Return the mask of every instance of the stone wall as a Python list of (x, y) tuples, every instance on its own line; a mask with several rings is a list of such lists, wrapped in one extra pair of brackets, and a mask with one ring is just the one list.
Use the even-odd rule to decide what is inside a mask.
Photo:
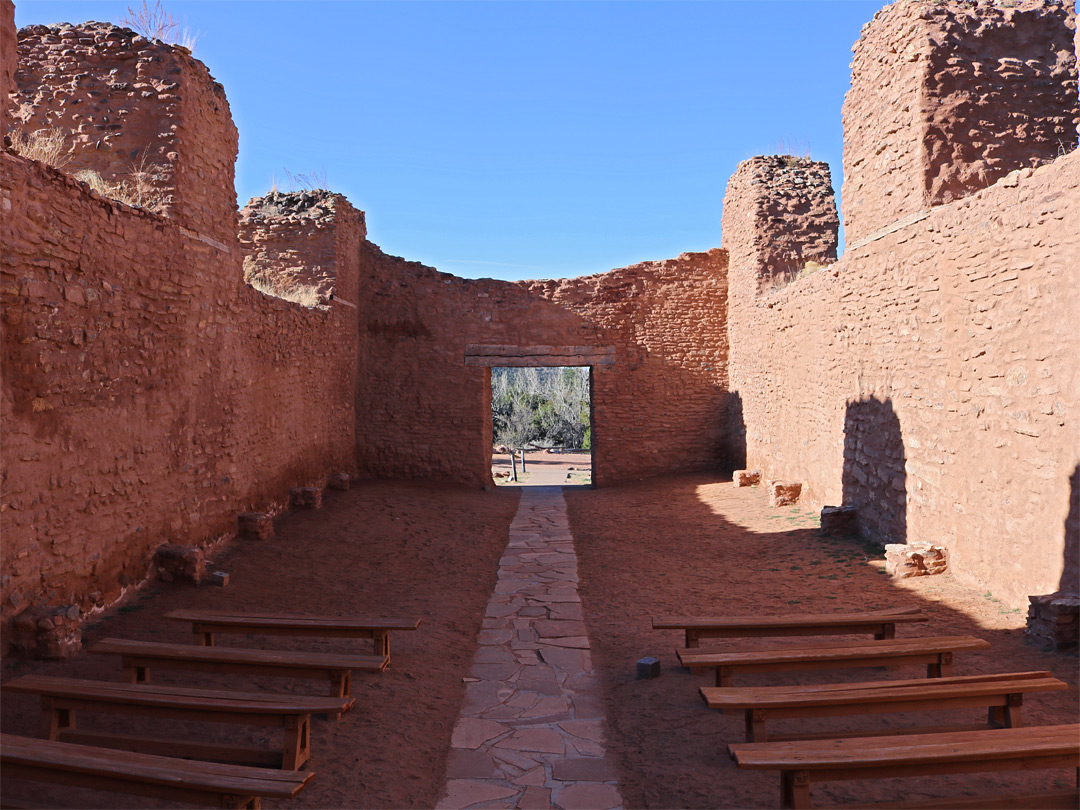
[(463, 364), (467, 345), (615, 347), (615, 364), (593, 368), (593, 419), (594, 481), (603, 484), (676, 470), (714, 467), (727, 461), (723, 415), (726, 404), (726, 259), (721, 251), (683, 255), (676, 259), (646, 263), (600, 275), (570, 280), (510, 283), (486, 279), (464, 280), (385, 254), (369, 243), (362, 252), (360, 329), (361, 387), (357, 409), (358, 461), (366, 475), (444, 477), (472, 484), (489, 484), (491, 447), (490, 370)]
[[(71, 79), (77, 87), (102, 87), (98, 78), (139, 65), (139, 79), (159, 88), (121, 96), (86, 96), (82, 104), (94, 108), (94, 128), (122, 104), (113, 144), (142, 142), (122, 129), (130, 121), (141, 132), (171, 132), (169, 168), (165, 216), (103, 198), (65, 173), (7, 152), (0, 154), (0, 268), (2, 376), (0, 380), (0, 462), (3, 623), (34, 606), (75, 604), (82, 612), (107, 603), (148, 573), (152, 549), (166, 542), (201, 544), (235, 532), (237, 512), (284, 506), (291, 486), (322, 483), (330, 472), (355, 470), (356, 307), (337, 299), (358, 296), (357, 257), (364, 231), (362, 214), (341, 200), (305, 234), (290, 232), (290, 242), (321, 257), (335, 296), (314, 309), (264, 294), (243, 283), (232, 174), (237, 141), (224, 96), (201, 65), (182, 50), (154, 44), (153, 58), (96, 48), (102, 26), (40, 34), (45, 47), (52, 37), (87, 50), (88, 75)], [(274, 218), (247, 225), (246, 234), (266, 255), (276, 252)], [(48, 95), (35, 93), (33, 115), (76, 134), (84, 124), (72, 116), (48, 119)], [(28, 63), (44, 77), (73, 70), (64, 52), (48, 51), (60, 61), (51, 73), (36, 55)], [(73, 97), (58, 78), (56, 104)], [(123, 33), (105, 40), (127, 43)]]
[(17, 36), (14, 18), (14, 3), (10, 0), (0, 0), (0, 139), (7, 135), (11, 112), (10, 108), (9, 93), (15, 86), (15, 75), (18, 63), (17, 46)]
[(731, 251), (730, 360), (731, 389), (741, 397), (749, 467), (763, 469), (765, 477), (804, 480), (804, 498), (817, 505), (846, 503), (858, 506), (863, 529), (884, 542), (927, 541), (946, 546), (955, 575), (1019, 606), (1029, 595), (1056, 591), (1066, 562), (1063, 529), (1068, 510), (1069, 478), (1080, 455), (1075, 415), (1080, 408), (1076, 359), (1080, 354), (1080, 333), (1071, 326), (1080, 307), (1080, 232), (1071, 224), (1080, 221), (1080, 154), (1072, 154), (1044, 167), (1022, 170), (967, 198), (934, 209), (927, 217), (847, 252), (836, 264), (770, 295), (747, 296), (735, 290), (752, 284), (758, 268), (745, 264), (745, 235), (725, 230), (725, 243)]
[(1076, 147), (1076, 67), (1074, 49), (1075, 20), (1072, 4), (1048, 0), (1018, 0), (1014, 2), (937, 2), (933, 0), (900, 0), (879, 10), (853, 49), (852, 86), (844, 102), (844, 170), (843, 205), (846, 241), (852, 244), (900, 218), (984, 189), (1012, 170), (1043, 164)]

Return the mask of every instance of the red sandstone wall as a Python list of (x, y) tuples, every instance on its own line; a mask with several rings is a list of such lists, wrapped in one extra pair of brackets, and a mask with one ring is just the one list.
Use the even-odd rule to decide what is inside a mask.
[[(316, 229), (292, 234), (298, 247), (325, 258), (324, 269), (334, 280), (334, 301), (313, 310), (257, 292), (243, 283), (233, 184), (236, 139), (224, 95), (203, 67), (184, 52), (131, 42), (132, 47), (155, 49), (151, 57), (125, 49), (127, 34), (92, 26), (56, 34), (60, 42), (83, 50), (87, 75), (75, 79), (75, 66), (46, 33), (39, 44), (57, 61), (52, 97), (35, 91), (33, 115), (48, 121), (50, 104), (64, 112), (55, 123), (88, 136), (101, 124), (123, 147), (157, 137), (154, 148), (169, 149), (169, 217), (147, 213), (101, 198), (67, 175), (8, 153), (1, 154), (2, 250), (0, 265), (2, 376), (0, 380), (0, 528), (4, 539), (0, 564), (4, 623), (33, 603), (77, 603), (85, 610), (106, 603), (146, 573), (148, 550), (162, 542), (201, 543), (234, 531), (236, 512), (282, 504), (291, 485), (320, 483), (330, 471), (355, 470), (356, 307), (337, 301), (338, 292), (356, 301), (363, 218), (342, 199)], [(81, 104), (93, 109), (93, 122), (69, 115), (70, 87), (98, 88), (113, 66), (155, 86), (119, 96), (86, 95)], [(275, 237), (250, 224), (247, 235), (272, 251)], [(128, 111), (116, 129), (103, 119), (119, 103)], [(35, 55), (26, 70), (49, 72)], [(164, 85), (147, 74), (166, 69)], [(93, 150), (115, 157), (123, 150)]]
[(58, 129), (70, 138), (70, 161), (64, 168), (70, 175), (83, 168), (95, 169), (109, 182), (132, 181), (134, 171), (145, 170), (151, 200), (161, 200), (161, 205), (149, 205), (202, 235), (230, 245), (235, 240), (236, 202), (233, 186), (233, 169), (237, 152), (237, 136), (223, 88), (186, 49), (143, 38), (132, 31), (102, 22), (79, 25), (29, 26), (19, 30), (16, 125), (23, 130)]
[(442, 477), (479, 485), (490, 483), (490, 371), (464, 365), (465, 344), (615, 346), (616, 365), (594, 369), (594, 480), (602, 484), (675, 470), (718, 466), (725, 458), (723, 419), (726, 373), (725, 321), (726, 261), (720, 250), (643, 264), (588, 278), (513, 284), (491, 280), (464, 280), (385, 254), (369, 243), (362, 251), (360, 332), (361, 386), (357, 408), (358, 465), (367, 475)]
[(14, 5), (12, 0), (0, 0), (0, 139), (8, 133), (10, 112), (9, 92), (15, 88), (15, 74), (17, 67), (17, 36), (14, 18)]
[(762, 468), (767, 476), (805, 481), (804, 497), (816, 506), (845, 502), (858, 504), (864, 528), (883, 540), (931, 540), (949, 546), (951, 569), (964, 580), (1020, 606), (1028, 594), (1049, 593), (1075, 580), (1075, 571), (1063, 575), (1064, 529), (1070, 492), (1069, 479), (1080, 459), (1080, 435), (1074, 418), (1080, 409), (1080, 332), (1074, 328), (1080, 296), (1080, 153), (1046, 166), (1017, 173), (968, 198), (934, 209), (927, 218), (846, 253), (838, 263), (769, 297), (744, 294), (757, 270), (745, 245), (751, 237), (725, 227), (724, 238), (731, 251), (731, 387), (742, 399), (749, 466)]
[(1038, 0), (1020, 0), (1015, 3), (942, 3), (931, 0), (901, 0), (884, 7), (863, 30), (863, 35), (853, 48), (852, 85), (843, 107), (845, 143), (843, 201), (846, 240), (851, 244), (898, 219), (987, 187), (1010, 171), (1047, 162), (1076, 147), (1077, 81), (1072, 4)]

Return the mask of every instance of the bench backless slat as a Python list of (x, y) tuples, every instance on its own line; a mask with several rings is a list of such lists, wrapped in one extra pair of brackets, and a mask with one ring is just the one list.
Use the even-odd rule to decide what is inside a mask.
[(281, 613), (238, 613), (197, 610), (177, 610), (166, 614), (164, 618), (191, 623), (198, 644), (214, 647), (214, 633), (220, 633), (345, 638), (372, 638), (376, 655), (389, 655), (389, 631), (415, 631), (419, 626), (421, 619), (396, 617), (343, 617)]
[[(723, 711), (740, 710), (744, 711), (747, 741), (810, 739), (829, 737), (877, 736), (885, 732), (860, 731), (776, 735), (769, 731), (768, 722), (775, 719), (810, 718), (896, 712), (920, 712), (967, 708), (986, 708), (988, 727), (1016, 727), (1022, 725), (1023, 694), (1027, 692), (1056, 691), (1067, 689), (1068, 684), (1045, 673), (1018, 673), (1013, 675), (1004, 675), (842, 684), (828, 684), (830, 688), (800, 687), (703, 688), (699, 691), (709, 707)], [(889, 730), (888, 734), (924, 733), (941, 729), (904, 728)]]
[[(1080, 724), (914, 735), (903, 737), (870, 737), (805, 741), (731, 744), (728, 751), (741, 769), (780, 770), (783, 806), (789, 808), (811, 808), (810, 784), (822, 781), (926, 776), (943, 774), (996, 772), (1049, 768), (1080, 768)], [(1009, 806), (996, 797), (984, 806)], [(1060, 800), (1060, 793), (1054, 793), (1055, 801)], [(950, 807), (944, 800), (939, 806)]]
[(225, 805), (224, 797), (259, 798), (294, 798), (313, 776), (313, 772), (285, 771), (177, 759), (4, 734), (0, 736), (0, 758), (7, 776), (82, 785), (109, 790), (175, 798), (184, 801), (201, 801), (210, 796), (218, 797), (220, 805)]
[(190, 645), (108, 638), (91, 646), (90, 653), (115, 654), (166, 661), (215, 663), (317, 670), (338, 669), (369, 671), (380, 671), (387, 665), (386, 656), (236, 648), (198, 647)]
[(929, 677), (951, 676), (952, 657), (955, 652), (990, 648), (989, 642), (974, 637), (956, 636), (903, 639), (890, 639), (866, 642), (835, 642), (778, 646), (756, 650), (700, 652), (696, 650), (676, 650), (681, 664), (691, 669), (716, 668), (718, 687), (729, 687), (734, 672), (751, 673), (782, 671), (926, 664)]
[(700, 639), (707, 638), (769, 637), (860, 634), (872, 633), (878, 640), (895, 637), (895, 624), (928, 621), (929, 617), (915, 608), (897, 608), (876, 611), (836, 614), (798, 614), (771, 616), (731, 616), (713, 617), (691, 616), (662, 616), (652, 618), (652, 627), (657, 630), (670, 629), (685, 631), (687, 648), (696, 648)]

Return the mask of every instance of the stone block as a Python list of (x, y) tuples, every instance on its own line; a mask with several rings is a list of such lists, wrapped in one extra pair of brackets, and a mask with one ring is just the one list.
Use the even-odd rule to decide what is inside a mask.
[(201, 583), (206, 575), (206, 566), (205, 555), (202, 549), (196, 546), (166, 543), (155, 549), (155, 566), (161, 579), (167, 582), (171, 582), (175, 580), (187, 581), (197, 584)]
[(857, 519), (857, 509), (853, 506), (824, 506), (820, 513), (820, 527), (822, 532), (827, 534), (848, 535), (858, 533)]
[(768, 482), (769, 507), (778, 507), (792, 505), (798, 502), (801, 492), (802, 482), (780, 481), (775, 480)]
[(81, 649), (82, 643), (79, 607), (73, 605), (59, 606), (43, 606), (28, 609), (16, 618), (12, 626), (12, 651), (23, 657), (53, 660), (63, 660), (69, 658)]
[(746, 487), (760, 484), (761, 474), (760, 470), (736, 470), (733, 474), (733, 479), (736, 487)]
[(322, 489), (318, 487), (295, 487), (290, 489), (290, 502), (293, 509), (320, 509), (322, 506)]
[(1029, 608), (1025, 633), (1027, 640), (1047, 650), (1058, 652), (1080, 648), (1080, 595), (1063, 592), (1059, 592), (1047, 595), (1029, 595)]
[(213, 571), (208, 578), (208, 583), (223, 588), (228, 586), (230, 577), (227, 572), (219, 571)]
[(889, 544), (885, 546), (886, 572), (897, 578), (908, 578), (918, 576), (926, 576), (944, 573), (947, 569), (947, 554), (944, 548), (928, 543), (913, 543), (909, 544)]
[(646, 657), (637, 661), (636, 665), (637, 669), (637, 679), (649, 679), (659, 677), (661, 673), (661, 663), (659, 659), (655, 657)]
[(345, 491), (349, 490), (351, 481), (349, 474), (341, 472), (331, 474), (328, 478), (327, 483), (328, 488), (340, 491)]
[(238, 514), (238, 529), (240, 538), (248, 540), (268, 540), (274, 538), (274, 530), (272, 517), (268, 514), (256, 512)]

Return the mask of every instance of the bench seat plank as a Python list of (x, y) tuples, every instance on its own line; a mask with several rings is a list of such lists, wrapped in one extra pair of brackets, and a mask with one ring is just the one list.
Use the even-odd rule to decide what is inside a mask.
[(810, 687), (702, 687), (700, 693), (708, 706), (721, 711), (741, 710), (745, 713), (746, 741), (811, 739), (923, 733), (945, 729), (911, 728), (892, 729), (888, 731), (852, 731), (825, 733), (791, 733), (780, 735), (772, 733), (767, 725), (771, 719), (810, 718), (898, 712), (923, 712), (947, 709), (986, 708), (988, 727), (1016, 727), (1022, 725), (1022, 705), (1024, 692), (1061, 691), (1069, 685), (1045, 672), (1030, 672), (1011, 675), (974, 676), (824, 685), (828, 688)]
[(162, 661), (215, 663), (313, 670), (357, 670), (375, 672), (383, 670), (388, 663), (387, 656), (232, 648), (211, 648), (161, 642), (149, 642), (108, 638), (93, 645), (89, 651), (93, 653), (121, 655)]
[(952, 656), (957, 651), (986, 649), (991, 646), (986, 640), (965, 636), (889, 639), (866, 642), (838, 641), (808, 645), (790, 645), (754, 650), (700, 652), (696, 650), (676, 650), (682, 665), (691, 669), (716, 668), (716, 686), (729, 688), (734, 672), (755, 673), (781, 671), (926, 664), (929, 677), (951, 676)]
[(185, 760), (2, 734), (0, 738), (0, 760), (8, 777), (57, 782), (95, 788), (207, 803), (207, 798), (222, 806), (229, 806), (224, 797), (240, 798), (242, 805), (258, 806), (258, 798), (294, 798), (314, 776), (313, 772), (287, 771)]
[(1030, 757), (1080, 757), (1080, 724), (1071, 724), (918, 735), (898, 738), (889, 736), (867, 738), (732, 744), (729, 748), (730, 755), (741, 768), (760, 770), (811, 770), (823, 772), (822, 781), (827, 780), (827, 771), (881, 767), (915, 768), (925, 765), (979, 763)]
[(690, 616), (661, 616), (652, 618), (652, 627), (656, 630), (684, 630), (687, 648), (698, 648), (700, 638), (772, 637), (859, 634), (872, 633), (876, 639), (894, 638), (896, 624), (928, 621), (929, 617), (914, 608), (896, 608), (892, 609), (855, 613), (813, 614), (797, 614), (770, 616), (730, 616), (712, 617)]
[(137, 707), (154, 707), (250, 714), (267, 714), (292, 715), (338, 713), (353, 708), (355, 698), (345, 698), (211, 690), (182, 686), (147, 684), (131, 684), (60, 677), (27, 675), (12, 680), (2, 685), (5, 691), (109, 703), (126, 704)]

